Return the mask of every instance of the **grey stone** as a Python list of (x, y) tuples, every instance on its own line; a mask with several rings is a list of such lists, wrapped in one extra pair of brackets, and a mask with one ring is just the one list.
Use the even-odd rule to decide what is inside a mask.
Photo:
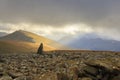
[(8, 76), (9, 75), (5, 75), (1, 77), (0, 80), (13, 80), (12, 77)]
[(120, 75), (116, 76), (111, 80), (120, 80)]
[(12, 77), (13, 79), (19, 77), (19, 76), (23, 76), (23, 74), (19, 72), (8, 72), (8, 75)]
[(87, 78), (83, 78), (80, 80), (91, 80), (93, 79), (89, 78), (85, 77)]
[(13, 79), (16, 80), (32, 80), (32, 78), (27, 76), (20, 76), (20, 77)]

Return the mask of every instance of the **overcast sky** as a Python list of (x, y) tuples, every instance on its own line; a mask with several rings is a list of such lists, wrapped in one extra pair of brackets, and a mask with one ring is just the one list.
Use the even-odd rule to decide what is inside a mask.
[(12, 32), (20, 29), (30, 31), (39, 34), (43, 35), (52, 39), (58, 40), (59, 39), (66, 36), (76, 36), (87, 33), (95, 33), (101, 36), (105, 36), (105, 37), (114, 39), (119, 40), (120, 40), (120, 15), (120, 0), (0, 0), (0, 31), (5, 32)]

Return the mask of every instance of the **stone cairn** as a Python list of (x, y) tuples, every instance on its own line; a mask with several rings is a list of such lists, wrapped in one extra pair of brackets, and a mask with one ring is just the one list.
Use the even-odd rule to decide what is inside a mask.
[(38, 49), (37, 54), (43, 54), (43, 43), (41, 43)]

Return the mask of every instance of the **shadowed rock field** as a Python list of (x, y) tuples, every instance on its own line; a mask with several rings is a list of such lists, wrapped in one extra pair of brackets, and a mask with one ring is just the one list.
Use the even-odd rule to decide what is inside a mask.
[(43, 52), (45, 53), (41, 55), (37, 54), (0, 54), (0, 80), (120, 80), (120, 53), (118, 52), (100, 51), (73, 51), (68, 50), (68, 51), (61, 50), (59, 51)]

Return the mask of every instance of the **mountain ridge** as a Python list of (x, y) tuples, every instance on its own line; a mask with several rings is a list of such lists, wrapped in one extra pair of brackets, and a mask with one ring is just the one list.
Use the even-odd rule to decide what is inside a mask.
[(120, 41), (109, 39), (104, 39), (98, 36), (96, 37), (91, 37), (93, 38), (84, 36), (83, 37), (79, 37), (72, 40), (68, 43), (65, 45), (67, 45), (75, 49), (84, 49), (93, 50), (108, 51), (120, 51)]
[(49, 39), (42, 36), (40, 36), (31, 32), (21, 30), (17, 30), (19, 31), (16, 31), (12, 33), (2, 37), (0, 37), (0, 51), (3, 52), (10, 53), (8, 52), (12, 53), (12, 52), (16, 53), (21, 52), (25, 53), (25, 52), (27, 53), (32, 52), (36, 52), (38, 47), (39, 47), (40, 43), (43, 43), (44, 45), (44, 50), (47, 51), (52, 50), (61, 49), (63, 46), (55, 41)]
[(0, 32), (0, 37), (6, 36), (7, 34), (8, 33), (2, 32)]

